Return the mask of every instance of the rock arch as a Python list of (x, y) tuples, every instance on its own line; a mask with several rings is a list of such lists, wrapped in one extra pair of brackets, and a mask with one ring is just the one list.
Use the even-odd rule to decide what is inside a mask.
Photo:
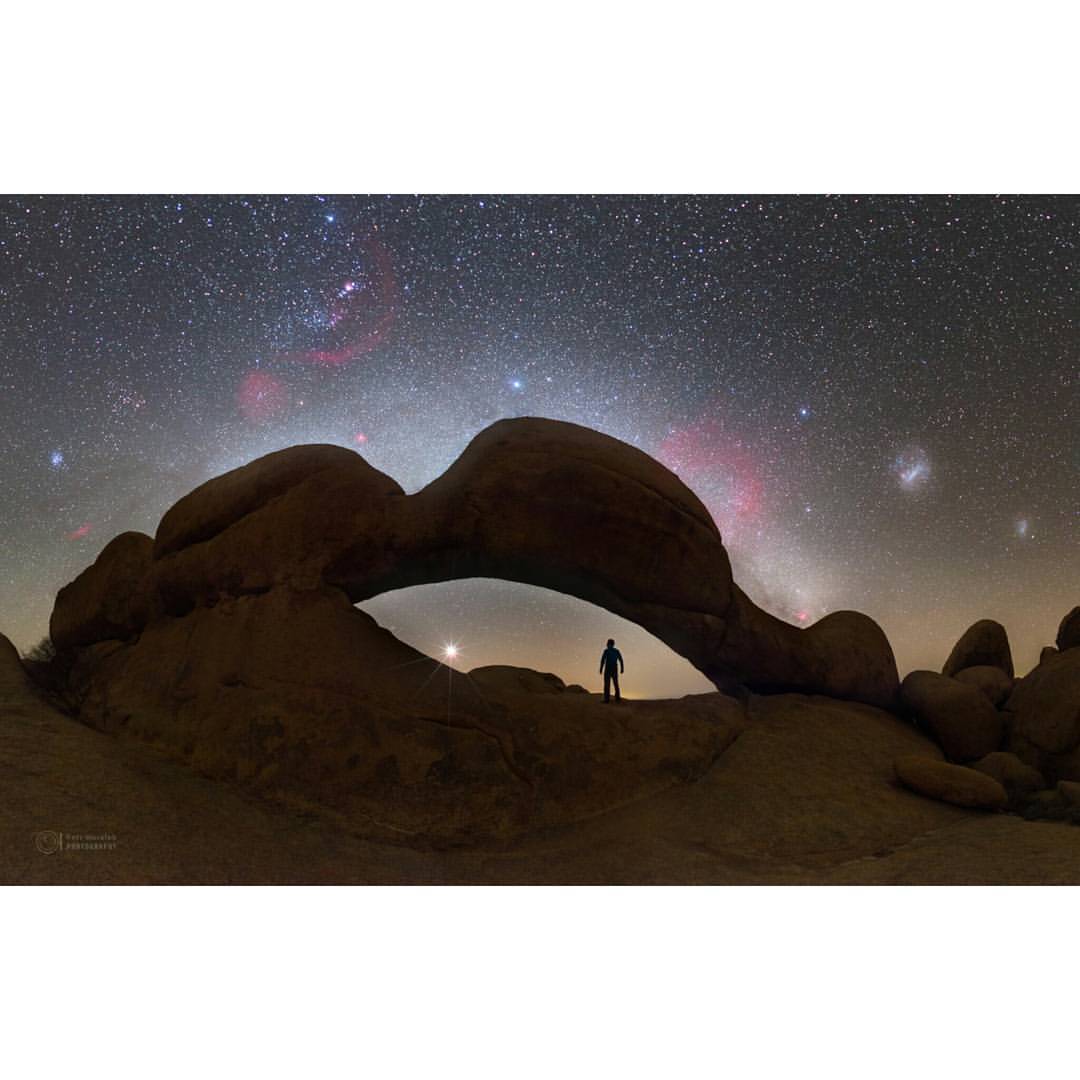
[(689, 660), (722, 690), (740, 684), (761, 692), (803, 691), (894, 708), (898, 684), (895, 661), (886, 636), (871, 618), (856, 612), (835, 612), (808, 629), (794, 628), (759, 609), (735, 584), (719, 531), (699, 499), (666, 467), (627, 443), (581, 426), (549, 419), (520, 418), (499, 421), (479, 433), (443, 475), (412, 496), (353, 451), (329, 445), (297, 446), (271, 454), (209, 481), (182, 498), (164, 515), (154, 538), (126, 532), (107, 545), (96, 562), (58, 594), (49, 629), (58, 647), (83, 647), (139, 634), (150, 624), (233, 599), (285, 588), (293, 592), (340, 590), (352, 604), (399, 587), (470, 577), (499, 577), (569, 593), (637, 623)]

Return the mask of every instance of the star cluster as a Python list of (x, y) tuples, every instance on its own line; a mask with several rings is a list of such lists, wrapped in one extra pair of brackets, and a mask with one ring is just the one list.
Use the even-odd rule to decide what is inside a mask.
[[(501, 417), (533, 414), (586, 424), (636, 445), (671, 467), (703, 500), (722, 530), (739, 584), (761, 605), (799, 626), (835, 609), (858, 608), (883, 623), (902, 669), (940, 666), (957, 636), (977, 617), (999, 618), (1009, 630), (1019, 669), (1030, 667), (1080, 589), (1080, 293), (1080, 199), (1044, 197), (167, 197), (5, 198), (0, 201), (1, 630), (24, 649), (44, 635), (54, 595), (120, 530), (153, 532), (164, 509), (199, 482), (276, 448), (307, 441), (350, 446), (412, 492), (440, 474), (479, 430)], [(574, 599), (512, 583), (470, 580), (385, 595), (363, 606), (403, 638), (436, 656), (452, 641), (469, 664), (524, 663), (590, 685), (604, 640), (614, 635), (627, 658), (626, 690), (646, 696), (706, 690), (707, 682), (646, 633)]]

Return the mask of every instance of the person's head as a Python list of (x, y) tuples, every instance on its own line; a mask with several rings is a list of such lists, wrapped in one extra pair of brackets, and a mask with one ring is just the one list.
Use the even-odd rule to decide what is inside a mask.
[(607, 647), (612, 647), (616, 644), (615, 643), (614, 639), (608, 639), (607, 643)]

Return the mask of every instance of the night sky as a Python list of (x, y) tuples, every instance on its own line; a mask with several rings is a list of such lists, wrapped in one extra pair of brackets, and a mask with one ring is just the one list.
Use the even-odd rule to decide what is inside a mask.
[[(799, 626), (836, 609), (856, 607), (880, 621), (893, 643), (900, 669), (940, 668), (954, 640), (977, 617), (1005, 623), (1020, 673), (1032, 666), (1065, 612), (1080, 600), (1080, 199), (1069, 197), (166, 197), (0, 198), (0, 488), (0, 629), (24, 650), (44, 636), (54, 596), (121, 530), (153, 532), (164, 510), (198, 483), (279, 447), (312, 442), (348, 445), (413, 492), (444, 471), (476, 432), (503, 416), (545, 416), (587, 425), (634, 444), (676, 470), (714, 514), (732, 558), (736, 579), (758, 604)], [(596, 690), (599, 653), (610, 635), (624, 652), (629, 697), (711, 690), (711, 684), (645, 631), (575, 599), (513, 583), (471, 579), (388, 594), (361, 606), (405, 640), (434, 656), (450, 640), (461, 646), (457, 667), (510, 662), (552, 671)]]

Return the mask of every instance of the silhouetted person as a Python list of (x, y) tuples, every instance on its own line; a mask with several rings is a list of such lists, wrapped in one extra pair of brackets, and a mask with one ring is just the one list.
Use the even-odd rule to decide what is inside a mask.
[(610, 687), (613, 681), (616, 703), (621, 701), (618, 677), (620, 669), (625, 670), (622, 656), (618, 649), (616, 649), (614, 639), (609, 639), (601, 658), (600, 670), (604, 678), (604, 702), (608, 703), (610, 699)]

